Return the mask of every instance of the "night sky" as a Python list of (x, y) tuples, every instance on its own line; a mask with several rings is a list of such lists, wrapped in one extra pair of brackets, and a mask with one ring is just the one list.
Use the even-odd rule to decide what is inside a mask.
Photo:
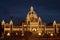
[(12, 13), (13, 17), (13, 21), (16, 22), (17, 22), (18, 18), (20, 20), (25, 20), (27, 13), (28, 13), (31, 6), (32, 5), (33, 6), (35, 11), (37, 15), (41, 17), (42, 21), (48, 23), (53, 22), (55, 20), (60, 23), (60, 0), (0, 0), (0, 23), (3, 19), (7, 22), (11, 21), (10, 20), (10, 16)]

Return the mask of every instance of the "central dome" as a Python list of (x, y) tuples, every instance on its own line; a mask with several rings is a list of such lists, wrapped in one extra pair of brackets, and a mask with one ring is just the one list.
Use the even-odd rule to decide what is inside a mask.
[[(39, 18), (34, 10), (33, 5), (32, 7), (31, 5), (30, 10), (27, 15), (27, 19), (25, 20), (30, 21), (38, 21)], [(41, 19), (41, 18), (40, 17), (40, 19)]]

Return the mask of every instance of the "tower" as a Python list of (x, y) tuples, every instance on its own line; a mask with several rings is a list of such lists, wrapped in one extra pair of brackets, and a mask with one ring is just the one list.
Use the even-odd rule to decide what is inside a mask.
[(31, 5), (30, 10), (27, 15), (26, 20), (26, 21), (29, 26), (29, 30), (32, 31), (37, 31), (39, 28), (39, 24), (41, 24), (41, 20), (42, 21), (40, 17), (38, 17), (38, 16), (34, 10), (33, 5), (32, 7)]
[(5, 26), (5, 22), (6, 21), (2, 20), (1, 24), (3, 31), (2, 35), (4, 39), (5, 29), (4, 31)]
[(53, 26), (53, 27), (56, 26), (56, 21), (54, 19)]
[(11, 19), (10, 21), (10, 25), (13, 25), (13, 21)]
[(14, 21), (10, 20), (10, 33), (14, 32), (13, 31), (13, 22)]
[(4, 32), (5, 33), (4, 29), (5, 27), (5, 22), (6, 21), (2, 20), (1, 25)]
[(2, 19), (1, 25), (4, 26), (5, 25), (5, 21), (3, 20)]
[(38, 20), (39, 24), (42, 24), (42, 21), (40, 17), (39, 18)]
[(56, 21), (54, 19), (53, 25), (54, 29), (54, 33), (57, 33), (57, 28)]

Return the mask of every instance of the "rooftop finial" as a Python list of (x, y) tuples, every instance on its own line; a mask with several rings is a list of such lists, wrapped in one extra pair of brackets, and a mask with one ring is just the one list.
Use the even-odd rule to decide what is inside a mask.
[(53, 24), (56, 24), (56, 20), (54, 20)]
[(34, 7), (33, 9), (33, 6), (31, 6), (30, 11), (33, 11)]

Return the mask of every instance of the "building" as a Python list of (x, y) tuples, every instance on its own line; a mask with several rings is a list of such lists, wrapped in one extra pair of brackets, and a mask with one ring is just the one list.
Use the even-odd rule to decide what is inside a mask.
[[(10, 33), (14, 32), (18, 32), (22, 31), (22, 33), (24, 33), (24, 31), (29, 31), (33, 33), (33, 34), (40, 33), (48, 33), (46, 34), (51, 33), (59, 33), (60, 27), (60, 23), (58, 23), (54, 20), (53, 24), (50, 26), (46, 26), (46, 23), (43, 23), (42, 19), (39, 17), (38, 16), (34, 10), (33, 6), (31, 6), (30, 10), (27, 15), (26, 18), (25, 22), (22, 22), (22, 26), (14, 26), (13, 23), (12, 19), (9, 23), (5, 23), (5, 22), (6, 21), (2, 20), (1, 24), (4, 29), (4, 35), (5, 33), (5, 32)], [(23, 34), (22, 34), (22, 35), (23, 35)]]

